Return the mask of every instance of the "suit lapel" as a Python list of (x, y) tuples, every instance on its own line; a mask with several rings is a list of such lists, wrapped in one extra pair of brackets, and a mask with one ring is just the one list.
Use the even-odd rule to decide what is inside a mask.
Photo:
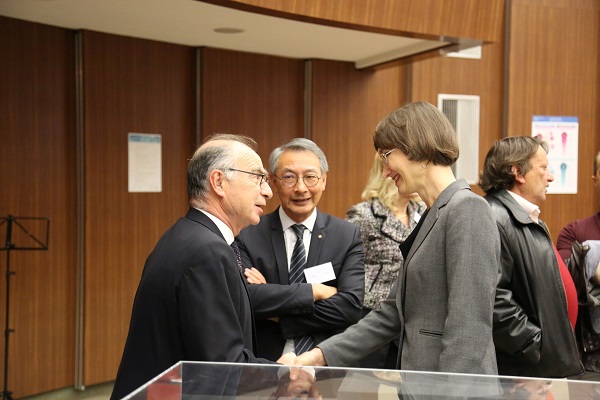
[(314, 267), (314, 266), (318, 265), (318, 260), (326, 238), (326, 219), (327, 221), (326, 215), (322, 214), (317, 209), (317, 216), (313, 230), (311, 235), (311, 239), (307, 262), (306, 268)]
[(381, 225), (381, 231), (384, 235), (397, 242), (401, 243), (408, 235), (404, 229), (401, 229), (400, 222), (395, 216), (392, 211), (388, 208), (382, 205), (378, 199), (374, 199), (374, 200), (371, 206), (373, 214), (377, 217), (382, 219), (383, 221)]
[(289, 284), (289, 276), (287, 259), (285, 247), (285, 240), (280, 218), (279, 217), (279, 208), (265, 217), (265, 218), (269, 218), (269, 223), (271, 234), (270, 233), (272, 247), (274, 252), (279, 279), (279, 283), (284, 284)]
[[(194, 208), (190, 208), (186, 214), (186, 218), (205, 226), (207, 228), (223, 239), (224, 243), (226, 241), (221, 232), (213, 221), (207, 216), (202, 212)], [(251, 298), (249, 293), (245, 276), (243, 274), (236, 265), (236, 271), (237, 269), (248, 300), (248, 304), (252, 305), (251, 304)], [(252, 335), (253, 347), (254, 351), (256, 348), (256, 335), (255, 328), (254, 313), (250, 312), (250, 315), (253, 333)]]
[(405, 265), (409, 263), (412, 257), (422, 244), (437, 221), (442, 210), (454, 195), (456, 193), (460, 190), (467, 189), (471, 190), (469, 186), (463, 178), (454, 182), (444, 189), (432, 206), (427, 215), (421, 227), (418, 232), (414, 242), (405, 261)]

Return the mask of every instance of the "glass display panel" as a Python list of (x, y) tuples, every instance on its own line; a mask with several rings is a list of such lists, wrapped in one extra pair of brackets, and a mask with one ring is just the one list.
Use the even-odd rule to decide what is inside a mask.
[(545, 379), (406, 371), (351, 368), (317, 367), (292, 367), (276, 365), (227, 363), (179, 362), (125, 398), (129, 400), (225, 399), (261, 400), (290, 399), (347, 399), (351, 400), (434, 399), (487, 399), (526, 400), (559, 400), (600, 399), (600, 382), (559, 379)]

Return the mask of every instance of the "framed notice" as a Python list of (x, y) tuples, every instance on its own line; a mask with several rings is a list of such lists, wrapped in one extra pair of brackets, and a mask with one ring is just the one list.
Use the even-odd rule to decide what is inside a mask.
[(129, 133), (128, 136), (128, 192), (162, 192), (161, 135), (155, 134)]
[(558, 194), (577, 194), (578, 160), (578, 118), (570, 116), (533, 116), (532, 125), (532, 136), (537, 137), (546, 142), (549, 148), (548, 157), (550, 171), (554, 177), (554, 182), (550, 183), (547, 193)]

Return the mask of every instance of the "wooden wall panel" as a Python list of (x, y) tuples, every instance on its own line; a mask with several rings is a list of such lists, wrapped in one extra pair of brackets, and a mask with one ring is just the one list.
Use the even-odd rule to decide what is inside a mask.
[[(263, 165), (268, 169), (268, 158), (271, 150), (295, 137), (303, 137), (304, 127), (304, 61), (247, 53), (207, 48), (202, 48), (201, 52), (202, 56), (202, 76), (201, 80), (202, 96), (201, 130), (204, 137), (217, 132), (222, 132), (242, 134), (252, 137), (258, 143), (258, 152), (263, 161)], [(265, 212), (273, 211), (280, 203), (275, 195), (268, 203)]]
[(406, 82), (406, 67), (398, 62), (385, 68), (362, 70), (356, 70), (351, 63), (327, 61), (313, 61), (312, 76), (312, 139), (322, 148), (328, 158), (329, 168), (327, 187), (318, 207), (323, 211), (344, 219), (345, 213), (350, 206), (361, 201), (360, 196), (368, 177), (375, 151), (373, 145), (372, 136), (377, 123), (387, 114), (405, 102)]
[[(9, 341), (8, 388), (16, 398), (70, 385), (74, 374), (76, 243), (76, 170), (74, 108), (74, 35), (67, 30), (0, 17), (0, 192), (0, 216), (47, 217), (51, 219), (49, 247), (47, 251), (11, 250), (10, 255), (10, 270), (17, 272), (10, 280), (10, 328), (14, 329)], [(0, 317), (3, 332), (5, 316), (6, 252), (0, 253), (0, 268), (3, 277), (0, 281)], [(12, 243), (17, 246), (35, 246), (34, 241), (24, 240), (23, 232), (13, 223)], [(22, 225), (34, 235), (44, 240), (42, 233), (32, 221), (21, 221)], [(0, 226), (0, 247), (6, 244), (6, 222)], [(4, 360), (4, 341), (2, 340), (0, 356)], [(0, 368), (2, 378), (5, 365), (2, 361)]]
[(596, 0), (547, 0), (543, 1), (523, 0), (511, 1), (508, 107), (508, 135), (530, 135), (532, 115), (578, 116), (579, 120), (579, 138), (578, 191), (577, 195), (563, 194), (549, 195), (542, 207), (541, 218), (547, 222), (555, 241), (561, 228), (572, 220), (590, 215), (596, 211), (598, 206), (598, 196), (594, 193), (591, 183), (591, 165), (594, 156), (600, 149), (600, 123), (599, 82), (600, 60), (599, 56), (600, 42), (600, 3)]
[(502, 32), (502, 20), (505, 0), (423, 0), (419, 1), (409, 0), (341, 0), (333, 1), (311, 0), (289, 1), (267, 0), (202, 0), (206, 2), (294, 19), (361, 30), (391, 33), (407, 33), (411, 35), (442, 36), (483, 40), (492, 42), (500, 40)]
[[(411, 101), (426, 101), (437, 106), (438, 100), (438, 94), (480, 95), (480, 126), (479, 149), (479, 170), (481, 170), (485, 156), (494, 142), (502, 137), (503, 111), (503, 43), (496, 43), (483, 46), (481, 59), (466, 59), (447, 57), (441, 57), (417, 60), (412, 65), (412, 76)], [(476, 185), (471, 186), (476, 193), (483, 194), (482, 190)]]
[[(187, 47), (85, 31), (83, 38), (84, 56), (85, 150), (85, 287), (84, 384), (88, 385), (111, 380), (115, 378), (126, 337), (133, 300), (145, 260), (164, 231), (187, 211), (187, 163), (195, 148), (195, 94), (194, 49)], [(162, 134), (162, 193), (128, 193), (128, 169), (127, 136), (129, 132)]]

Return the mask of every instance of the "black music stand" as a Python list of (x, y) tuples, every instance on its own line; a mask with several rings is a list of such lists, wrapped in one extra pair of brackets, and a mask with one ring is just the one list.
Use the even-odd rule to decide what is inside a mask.
[[(5, 332), (4, 371), (4, 387), (0, 397), (6, 400), (12, 400), (12, 393), (8, 389), (8, 363), (9, 335), (15, 331), (9, 328), (9, 321), (10, 277), (16, 273), (10, 270), (10, 252), (16, 250), (48, 250), (49, 228), (50, 218), (40, 217), (17, 217), (9, 215), (0, 219), (0, 226), (6, 224), (6, 228), (5, 245), (0, 250), (6, 251), (6, 289)], [(32, 232), (23, 225), (27, 221), (35, 226), (36, 230)], [(19, 228), (13, 232), (13, 225)], [(12, 241), (17, 239), (17, 244)]]

